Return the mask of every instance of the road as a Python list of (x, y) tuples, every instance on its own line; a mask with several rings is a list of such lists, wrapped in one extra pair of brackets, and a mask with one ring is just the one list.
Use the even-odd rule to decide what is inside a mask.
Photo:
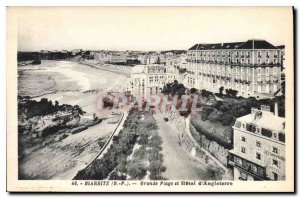
[(154, 118), (158, 121), (157, 122), (159, 129), (159, 134), (162, 138), (163, 142), (162, 146), (163, 148), (162, 153), (164, 156), (164, 166), (166, 166), (166, 171), (162, 175), (164, 178), (172, 180), (208, 180), (210, 179), (206, 169), (207, 169), (206, 165), (205, 165), (191, 157), (190, 155), (181, 148), (178, 142), (178, 134), (180, 134), (179, 130), (168, 122), (164, 121), (163, 116), (159, 111), (156, 111), (156, 114), (154, 114)]

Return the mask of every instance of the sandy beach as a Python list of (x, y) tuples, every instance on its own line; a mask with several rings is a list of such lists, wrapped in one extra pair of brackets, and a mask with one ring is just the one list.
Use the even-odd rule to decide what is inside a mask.
[(19, 77), (18, 82), (19, 87), (18, 94), (24, 96), (30, 96), (35, 100), (39, 100), (42, 98), (47, 98), (53, 101), (57, 101), (61, 104), (79, 105), (85, 111), (91, 113), (95, 113), (96, 109), (97, 95), (100, 93), (105, 93), (109, 91), (121, 92), (126, 91), (126, 84), (129, 76), (124, 73), (115, 73), (76, 62), (70, 61), (61, 61), (43, 60), (41, 65), (37, 66), (27, 65), (29, 66), (22, 66), (18, 68)]
[[(19, 77), (18, 78), (19, 90), (19, 95), (28, 96), (35, 100), (39, 100), (42, 98), (46, 98), (52, 102), (57, 101), (61, 104), (79, 105), (85, 112), (90, 114), (95, 113), (100, 118), (109, 118), (102, 122), (79, 133), (69, 136), (61, 141), (57, 142), (38, 148), (24, 157), (19, 165), (20, 172), (25, 179), (71, 179), (78, 173), (76, 172), (85, 167), (87, 163), (97, 155), (101, 148), (99, 141), (105, 141), (115, 129), (118, 123), (112, 124), (108, 123), (112, 116), (109, 112), (98, 112), (96, 108), (97, 100), (99, 93), (104, 93), (108, 91), (124, 91), (124, 83), (127, 79), (126, 75), (103, 70), (75, 62), (67, 61), (42, 61), (42, 64), (37, 66), (22, 66), (18, 68)], [(41, 156), (46, 160), (40, 162)]]

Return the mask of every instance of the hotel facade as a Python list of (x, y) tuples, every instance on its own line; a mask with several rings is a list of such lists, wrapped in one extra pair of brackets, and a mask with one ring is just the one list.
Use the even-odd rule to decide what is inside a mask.
[[(249, 180), (253, 181), (266, 180), (285, 180), (285, 119), (273, 114), (268, 106), (262, 106), (260, 110), (253, 108), (250, 114), (244, 116), (237, 119), (235, 124), (233, 127), (233, 138), (234, 144), (233, 149), (229, 151), (228, 160), (228, 165), (233, 167), (234, 176), (234, 180)], [(275, 106), (275, 112), (278, 110)]]
[(131, 71), (130, 85), (130, 89), (131, 93), (135, 96), (139, 96), (146, 97), (151, 95), (160, 93), (160, 89), (167, 83), (172, 83), (175, 79), (175, 71), (174, 67), (164, 66), (166, 65), (151, 64), (153, 65), (138, 65), (133, 67)]
[(219, 88), (238, 90), (238, 95), (245, 97), (270, 98), (281, 88), (281, 75), (283, 50), (275, 46), (264, 40), (249, 40), (245, 42), (206, 44), (196, 44), (189, 49), (187, 53), (188, 59), (187, 76), (186, 74), (188, 88), (193, 87), (199, 89), (205, 89), (212, 92), (219, 92)]

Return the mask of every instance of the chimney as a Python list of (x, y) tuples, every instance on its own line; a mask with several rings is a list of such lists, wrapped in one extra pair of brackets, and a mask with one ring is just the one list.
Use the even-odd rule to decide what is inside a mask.
[(271, 112), (270, 106), (266, 105), (261, 105), (261, 109), (262, 111)]
[(256, 113), (257, 111), (258, 113), (258, 109), (257, 108), (253, 108), (252, 106), (251, 110), (251, 114), (255, 115)]
[(278, 116), (278, 104), (279, 103), (275, 102), (274, 110), (274, 114), (277, 118)]

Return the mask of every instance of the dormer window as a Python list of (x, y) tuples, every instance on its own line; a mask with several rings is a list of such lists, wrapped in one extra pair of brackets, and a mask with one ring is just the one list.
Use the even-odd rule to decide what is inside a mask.
[(258, 51), (258, 58), (261, 58), (261, 51)]

